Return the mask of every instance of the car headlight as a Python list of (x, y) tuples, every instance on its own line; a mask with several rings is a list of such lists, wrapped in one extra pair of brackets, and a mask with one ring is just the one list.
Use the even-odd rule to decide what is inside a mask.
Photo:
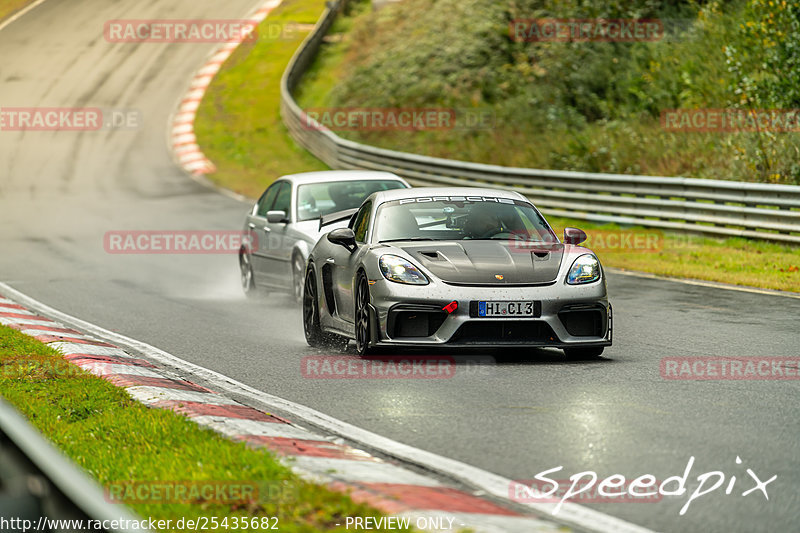
[(428, 279), (411, 263), (407, 260), (399, 256), (393, 255), (384, 255), (380, 257), (379, 264), (383, 276), (388, 280), (399, 283), (425, 285), (429, 283)]
[(584, 254), (577, 258), (573, 263), (567, 277), (567, 283), (575, 285), (589, 283), (596, 281), (600, 279), (600, 264), (597, 258), (591, 254)]

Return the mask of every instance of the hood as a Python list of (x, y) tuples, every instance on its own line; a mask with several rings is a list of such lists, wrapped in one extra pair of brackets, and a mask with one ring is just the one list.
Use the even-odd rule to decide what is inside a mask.
[(431, 243), (423, 242), (404, 245), (397, 243), (398, 247), (410, 255), (421, 266), (428, 270), (443, 281), (456, 284), (504, 285), (511, 284), (542, 284), (556, 281), (564, 252), (564, 245), (557, 243), (520, 245), (504, 240), (463, 240)]

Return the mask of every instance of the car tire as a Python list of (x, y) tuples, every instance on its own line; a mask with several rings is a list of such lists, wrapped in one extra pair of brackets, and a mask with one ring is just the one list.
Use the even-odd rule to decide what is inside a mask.
[(240, 252), (239, 258), (242, 290), (247, 298), (255, 298), (260, 295), (257, 288), (256, 288), (254, 275), (249, 255), (245, 252)]
[(354, 335), (356, 343), (356, 351), (361, 357), (375, 353), (375, 349), (368, 344), (371, 338), (371, 330), (369, 308), (370, 297), (369, 292), (369, 285), (366, 277), (362, 272), (357, 277), (355, 305), (355, 327)]
[(588, 360), (595, 359), (601, 356), (604, 350), (604, 347), (571, 348), (565, 348), (564, 352), (568, 360)]
[(294, 301), (299, 304), (302, 304), (305, 280), (304, 271), (304, 265), (302, 258), (299, 254), (295, 254), (292, 260), (292, 277), (293, 284), (292, 288)]
[(304, 334), (308, 345), (312, 347), (328, 347), (343, 351), (349, 340), (339, 335), (325, 333), (322, 329), (320, 322), (319, 307), (319, 301), (317, 295), (317, 290), (316, 281), (313, 269), (311, 266), (306, 270), (303, 294), (303, 307), (302, 312), (303, 316)]

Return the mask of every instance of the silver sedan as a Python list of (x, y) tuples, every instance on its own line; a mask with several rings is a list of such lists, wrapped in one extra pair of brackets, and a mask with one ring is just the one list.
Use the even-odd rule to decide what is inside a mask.
[(283, 176), (271, 184), (248, 212), (245, 219), (243, 244), (239, 252), (239, 261), (243, 291), (249, 296), (270, 291), (291, 292), (299, 301), (302, 291), (303, 275), (307, 257), (321, 235), (320, 218), (330, 213), (357, 209), (366, 197), (377, 191), (409, 188), (409, 184), (400, 177), (388, 172), (358, 171), (320, 171)]

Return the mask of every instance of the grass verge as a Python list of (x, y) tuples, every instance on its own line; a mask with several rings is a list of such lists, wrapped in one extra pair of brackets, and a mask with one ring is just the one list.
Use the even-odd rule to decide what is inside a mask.
[(329, 168), (292, 140), (280, 117), (280, 79), (291, 57), (324, 10), (325, 0), (285, 0), (260, 24), (257, 41), (243, 43), (226, 62), (210, 86), (198, 110), (195, 125), (195, 134), (204, 153), (217, 167), (217, 172), (208, 176), (211, 180), (224, 187), (249, 197), (258, 197), (269, 183), (281, 175), (305, 171), (324, 170)]
[[(248, 518), (277, 517), (278, 530), (292, 532), (345, 531), (344, 526), (336, 527), (347, 516), (381, 516), (379, 512), (367, 506), (355, 503), (347, 496), (304, 481), (279, 462), (270, 452), (228, 440), (171, 411), (148, 408), (130, 398), (125, 391), (72, 365), (53, 349), (8, 327), (0, 326), (0, 394), (20, 411), (62, 451), (106, 488), (129, 487), (128, 481), (164, 482), (169, 483), (195, 482), (201, 487), (228, 484), (258, 487), (257, 497), (247, 502), (220, 503), (199, 499), (186, 503), (151, 501), (130, 506), (141, 518), (170, 519), (175, 523), (180, 518), (229, 518), (228, 528), (209, 526), (209, 531), (227, 531), (233, 528), (233, 517)], [(184, 531), (173, 527), (165, 531)]]

